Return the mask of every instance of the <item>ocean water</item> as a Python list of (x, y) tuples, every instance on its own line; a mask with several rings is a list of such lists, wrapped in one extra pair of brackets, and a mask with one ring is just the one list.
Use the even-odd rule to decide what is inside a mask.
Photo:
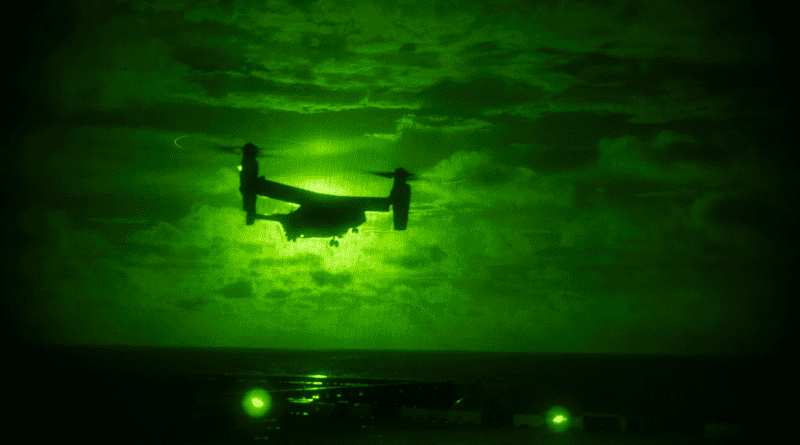
[(758, 428), (760, 413), (778, 416), (785, 387), (786, 363), (775, 357), (535, 354), (507, 353), (364, 351), (311, 351), (167, 348), (30, 346), (25, 349), (28, 359), (18, 363), (20, 371), (32, 381), (48, 381), (51, 388), (57, 385), (59, 375), (99, 374), (118, 375), (130, 373), (182, 375), (198, 374), (243, 373), (289, 374), (439, 381), (451, 381), (459, 385), (479, 385), (505, 413), (542, 413), (557, 404), (575, 415), (588, 412), (623, 415), (633, 427), (657, 431), (700, 431), (707, 422), (731, 422)]
[(446, 381), (462, 384), (480, 383), (485, 393), (496, 395), (511, 412), (541, 412), (553, 404), (572, 407), (573, 411), (609, 412), (656, 419), (676, 416), (683, 418), (696, 416), (711, 420), (734, 419), (751, 416), (754, 403), (767, 403), (782, 389), (777, 385), (786, 367), (775, 357), (618, 355), (600, 355), (446, 352), (360, 351), (302, 351), (235, 349), (37, 346), (28, 348), (29, 354), (40, 364), (39, 371), (65, 370), (108, 373), (132, 372), (177, 374), (212, 373), (320, 374), (329, 376)]

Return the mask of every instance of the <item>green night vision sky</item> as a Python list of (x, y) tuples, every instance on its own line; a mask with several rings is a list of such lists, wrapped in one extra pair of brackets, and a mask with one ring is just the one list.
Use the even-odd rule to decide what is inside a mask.
[[(21, 42), (29, 52), (20, 70), (25, 122), (17, 132), (12, 177), (20, 197), (8, 223), (18, 228), (16, 292), (7, 298), (16, 335), (40, 343), (218, 347), (648, 353), (750, 353), (776, 349), (787, 330), (786, 262), (796, 214), (785, 122), (789, 105), (780, 82), (782, 43), (760, 14), (742, 1), (351, 1), (59, 1), (34, 11)], [(246, 227), (238, 181), (239, 149), (249, 141), (261, 148), (260, 174), (273, 181), (332, 194), (387, 197), (393, 181), (363, 173), (403, 167), (421, 177), (413, 183), (408, 231), (392, 231), (392, 213), (369, 212), (358, 234), (347, 234), (337, 249), (318, 237), (288, 242), (279, 223), (264, 220)], [(297, 205), (259, 197), (258, 213), (288, 213)]]

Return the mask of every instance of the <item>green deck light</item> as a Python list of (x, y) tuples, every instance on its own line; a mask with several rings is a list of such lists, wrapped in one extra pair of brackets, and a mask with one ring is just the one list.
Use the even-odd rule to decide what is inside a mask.
[(553, 433), (561, 433), (569, 429), (571, 421), (570, 414), (565, 408), (558, 406), (554, 406), (548, 410), (545, 416), (548, 427)]
[(246, 393), (242, 400), (242, 407), (247, 415), (254, 418), (258, 417), (262, 417), (268, 413), (272, 405), (272, 401), (270, 395), (264, 390), (260, 388), (254, 388)]

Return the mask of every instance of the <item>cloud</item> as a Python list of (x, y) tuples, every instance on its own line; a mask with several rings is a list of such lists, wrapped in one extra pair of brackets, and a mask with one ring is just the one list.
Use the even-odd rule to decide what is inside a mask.
[(598, 148), (600, 155), (597, 164), (608, 171), (630, 173), (643, 176), (651, 176), (657, 172), (656, 166), (649, 164), (643, 160), (641, 155), (642, 147), (642, 143), (636, 138), (632, 136), (627, 136), (615, 139), (610, 139), (602, 138), (598, 144)]
[(335, 273), (331, 273), (324, 270), (320, 270), (311, 272), (311, 277), (317, 285), (325, 287), (330, 285), (336, 287), (341, 287), (352, 282), (353, 278), (351, 274), (347, 272)]
[(489, 161), (489, 156), (485, 154), (474, 152), (457, 151), (448, 158), (443, 160), (436, 164), (433, 168), (429, 170), (428, 175), (435, 178), (440, 178), (444, 180), (450, 180), (463, 179), (462, 175), (466, 170), (474, 168)]
[[(632, 136), (624, 136), (616, 139), (603, 138), (598, 142), (599, 157), (596, 164), (596, 169), (588, 171), (599, 177), (610, 174), (629, 179), (647, 179), (660, 182), (665, 185), (680, 186), (690, 185), (708, 187), (718, 187), (723, 184), (739, 181), (749, 169), (743, 167), (729, 166), (724, 156), (686, 155), (679, 155), (679, 148), (685, 145), (696, 145), (691, 142), (678, 142), (666, 145), (667, 149), (651, 150), (639, 138)], [(695, 151), (709, 150), (720, 150), (707, 145), (698, 145)], [(661, 137), (661, 143), (670, 139), (671, 136)], [(685, 139), (677, 135), (675, 139)]]
[(126, 238), (129, 243), (156, 245), (165, 245), (172, 246), (183, 243), (187, 240), (183, 232), (171, 224), (164, 221), (158, 220), (152, 227), (142, 230), (134, 232)]
[(481, 187), (508, 186), (530, 186), (534, 180), (539, 177), (533, 170), (523, 167), (512, 167), (496, 160), (490, 154), (477, 152), (466, 152), (460, 151), (453, 154), (449, 159), (445, 159), (434, 167), (434, 174), (439, 173), (445, 178), (456, 180), (465, 180), (468, 184)]
[(322, 266), (322, 258), (318, 255), (309, 253), (305, 253), (297, 256), (279, 257), (263, 256), (259, 258), (251, 258), (248, 263), (250, 268), (266, 268), (290, 266), (303, 266), (316, 269)]
[(790, 230), (786, 225), (788, 212), (769, 202), (767, 197), (763, 196), (732, 193), (706, 192), (692, 204), (688, 211), (690, 227), (703, 235), (708, 242), (721, 246), (743, 247), (768, 257), (774, 249), (791, 237)]
[(697, 143), (697, 141), (691, 136), (687, 134), (680, 134), (672, 130), (663, 130), (650, 142), (650, 147), (657, 150), (662, 150), (673, 144), (680, 143)]
[(554, 281), (559, 281), (568, 279), (569, 275), (566, 271), (560, 270), (552, 265), (548, 265), (541, 273), (540, 277), (545, 280)]
[(202, 296), (198, 296), (190, 299), (181, 299), (174, 302), (174, 306), (177, 308), (192, 312), (197, 312), (211, 304), (216, 302), (214, 300), (210, 299), (203, 298)]
[(416, 248), (409, 252), (404, 253), (397, 258), (387, 258), (388, 262), (398, 264), (407, 269), (421, 269), (436, 266), (447, 258), (448, 254), (438, 245), (423, 245)]
[(32, 205), (16, 215), (17, 226), (22, 236), (26, 238), (31, 244), (41, 246), (42, 250), (47, 249), (51, 255), (67, 254), (73, 246), (71, 239), (73, 228), (73, 224), (64, 211), (49, 211), (39, 205)]
[(201, 191), (214, 194), (228, 193), (234, 191), (238, 192), (239, 182), (239, 178), (238, 173), (231, 168), (220, 168), (214, 173), (202, 179), (197, 185)]
[(48, 211), (38, 205), (33, 205), (16, 215), (17, 225), (23, 248), (16, 252), (15, 259), (19, 274), (17, 278), (32, 286), (34, 298), (55, 299), (76, 297), (85, 292), (97, 295), (106, 295), (117, 292), (126, 293), (134, 293), (138, 291), (128, 277), (109, 258), (116, 256), (116, 250), (101, 233), (85, 229), (76, 231), (74, 221), (64, 211)]
[(191, 234), (189, 238), (194, 245), (210, 246), (215, 238), (221, 238), (227, 241), (252, 242), (253, 229), (243, 225), (244, 218), (240, 208), (212, 206), (198, 202), (187, 215), (175, 224), (175, 228), (184, 233)]
[(274, 312), (279, 310), (286, 305), (292, 292), (287, 290), (274, 289), (264, 294), (263, 298), (261, 300), (266, 308), (271, 312)]
[(469, 205), (474, 205), (478, 208), (490, 208), (510, 203), (520, 206), (530, 203), (535, 203), (562, 206), (570, 206), (572, 201), (572, 193), (569, 183), (553, 178), (537, 175), (533, 170), (523, 167), (512, 167), (495, 160), (489, 153), (457, 151), (424, 173), (423, 179), (430, 179), (415, 184), (415, 201), (421, 204), (436, 204), (440, 207), (448, 207), (465, 209)]
[(254, 297), (254, 295), (251, 282), (247, 280), (241, 280), (217, 290), (217, 292), (230, 299), (250, 299)]

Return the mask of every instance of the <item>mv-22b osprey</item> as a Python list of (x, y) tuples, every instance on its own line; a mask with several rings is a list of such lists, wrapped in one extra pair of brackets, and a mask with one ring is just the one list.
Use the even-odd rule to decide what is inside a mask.
[[(257, 149), (255, 145), (248, 143), (243, 148), (240, 176), (240, 190), (243, 200), (243, 208), (246, 213), (246, 225), (253, 225), (257, 219), (276, 221), (283, 225), (288, 241), (294, 241), (298, 238), (331, 238), (330, 246), (339, 246), (338, 238), (342, 238), (351, 228), (354, 234), (358, 232), (358, 226), (366, 222), (366, 211), (387, 212), (393, 209), (394, 230), (406, 230), (408, 220), (411, 190), (406, 181), (415, 177), (403, 168), (398, 168), (393, 172), (368, 172), (375, 175), (394, 179), (394, 184), (388, 197), (362, 197), (327, 195), (267, 180), (262, 176), (258, 176), (259, 166), (256, 159)], [(256, 213), (256, 198), (259, 195), (300, 205), (298, 209), (288, 214), (261, 215)]]

